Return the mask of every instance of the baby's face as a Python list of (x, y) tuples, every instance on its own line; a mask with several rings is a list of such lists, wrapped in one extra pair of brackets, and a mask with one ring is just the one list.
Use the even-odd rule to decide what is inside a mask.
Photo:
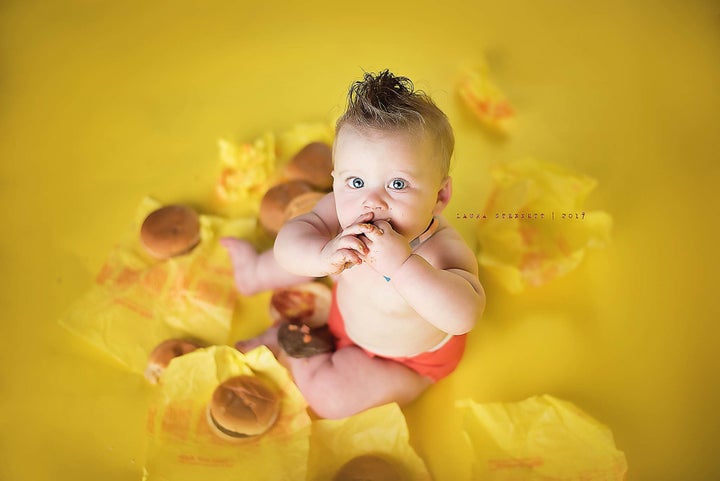
[(334, 156), (333, 187), (338, 217), (341, 227), (345, 228), (350, 225), (361, 215), (367, 212), (373, 212), (375, 220), (387, 220), (395, 230), (411, 241), (426, 229), (433, 215), (440, 212), (447, 201), (440, 192), (447, 179), (443, 177), (429, 141), (424, 137), (402, 132), (374, 132), (360, 131), (351, 126), (345, 125), (340, 130), (335, 141)]

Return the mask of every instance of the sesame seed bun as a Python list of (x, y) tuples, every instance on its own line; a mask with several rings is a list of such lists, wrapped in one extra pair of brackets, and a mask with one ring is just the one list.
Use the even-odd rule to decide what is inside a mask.
[(158, 259), (165, 259), (187, 253), (195, 247), (200, 241), (200, 223), (198, 214), (192, 208), (182, 205), (169, 205), (156, 210), (149, 214), (142, 224), (140, 235), (142, 244), (149, 254)]
[(209, 425), (214, 433), (226, 440), (236, 440), (263, 434), (270, 429), (277, 419), (280, 409), (280, 396), (268, 383), (255, 376), (241, 375), (226, 380), (215, 389), (207, 409), (207, 416)]

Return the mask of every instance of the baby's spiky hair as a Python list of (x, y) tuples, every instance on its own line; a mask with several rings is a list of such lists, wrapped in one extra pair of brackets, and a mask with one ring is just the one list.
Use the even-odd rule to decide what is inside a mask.
[(420, 132), (429, 135), (430, 140), (435, 144), (443, 176), (447, 175), (454, 146), (454, 134), (446, 115), (440, 110), (429, 96), (422, 91), (414, 89), (413, 83), (409, 78), (394, 75), (386, 69), (376, 74), (365, 73), (363, 79), (353, 83), (349, 89), (346, 112), (339, 119), (336, 126), (336, 135), (344, 124), (348, 124), (361, 130), (365, 129), (385, 131), (406, 130), (412, 133)]

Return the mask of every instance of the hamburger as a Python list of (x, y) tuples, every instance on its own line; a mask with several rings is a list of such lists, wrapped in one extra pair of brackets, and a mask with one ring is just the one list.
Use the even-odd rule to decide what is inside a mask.
[(312, 211), (315, 206), (326, 194), (322, 192), (308, 192), (300, 195), (291, 200), (285, 208), (283, 215), (284, 218), (283, 223), (295, 217)]
[(180, 339), (169, 339), (157, 345), (149, 355), (146, 369), (144, 373), (145, 377), (153, 384), (157, 384), (162, 374), (169, 364), (172, 359), (189, 353), (201, 347), (193, 342)]
[(272, 234), (277, 234), (286, 220), (285, 212), (289, 204), (297, 197), (303, 194), (313, 192), (312, 187), (306, 182), (299, 180), (291, 180), (274, 186), (269, 189), (262, 198), (259, 211), (259, 219), (260, 223), (266, 231)]
[(319, 190), (328, 191), (332, 189), (333, 182), (332, 173), (333, 168), (332, 161), (332, 149), (328, 144), (321, 142), (312, 142), (301, 149), (290, 161), (285, 168), (285, 172), (288, 178), (293, 179), (302, 180)]
[(196, 211), (186, 205), (169, 205), (151, 212), (142, 223), (140, 234), (141, 242), (147, 252), (153, 257), (161, 260), (188, 253), (199, 244), (201, 239), (200, 232), (200, 223), (199, 216)]
[(292, 287), (275, 289), (271, 297), (269, 310), (271, 318), (276, 322), (281, 321), (298, 321), (311, 327), (318, 327), (326, 323), (328, 319), (332, 300), (332, 293), (330, 288), (322, 282), (315, 281), (300, 284)]
[(258, 436), (268, 431), (276, 421), (280, 411), (280, 396), (268, 383), (255, 376), (241, 375), (229, 379), (220, 384), (214, 391), (207, 409), (208, 424), (213, 432), (220, 437), (227, 440), (237, 440), (253, 436)]
[(404, 472), (394, 463), (382, 456), (371, 454), (356, 457), (347, 462), (336, 474), (331, 481), (403, 481), (407, 479)]

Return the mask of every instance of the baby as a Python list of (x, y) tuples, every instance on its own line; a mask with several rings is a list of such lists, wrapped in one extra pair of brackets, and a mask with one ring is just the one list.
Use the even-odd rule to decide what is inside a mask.
[(248, 243), (235, 239), (222, 240), (231, 255), (238, 289), (245, 294), (291, 285), (313, 278), (331, 276), (335, 282), (328, 326), (335, 340), (336, 350), (302, 358), (288, 357), (277, 346), (278, 325), (256, 339), (237, 344), (244, 351), (263, 342), (280, 354), (311, 408), (321, 417), (342, 418), (391, 401), (404, 405), (419, 396), (431, 384), (453, 372), (464, 352), (466, 336), (485, 308), (485, 294), (479, 281), (475, 254), (441, 214), (451, 198), (452, 189), (448, 169), (454, 145), (454, 134), (446, 116), (425, 93), (414, 91), (411, 80), (388, 73), (368, 74), (350, 87), (347, 110), (337, 123), (333, 155), (333, 192), (321, 199), (312, 212), (287, 221), (276, 238), (274, 249), (258, 255)]

